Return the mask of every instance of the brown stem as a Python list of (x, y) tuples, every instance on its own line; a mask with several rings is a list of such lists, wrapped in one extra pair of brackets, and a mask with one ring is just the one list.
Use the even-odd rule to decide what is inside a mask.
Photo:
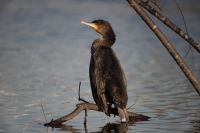
[(179, 66), (190, 82), (196, 90), (199, 95), (200, 95), (200, 84), (196, 78), (190, 70), (187, 65), (183, 60), (179, 54), (178, 53), (173, 46), (161, 31), (158, 27), (150, 18), (138, 4), (137, 2), (142, 3), (141, 1), (137, 0), (127, 0), (129, 3), (133, 8), (140, 16), (149, 27), (154, 33), (163, 44), (174, 59)]
[(80, 90), (81, 82), (79, 82), (79, 89), (78, 96), (79, 96), (78, 100), (81, 101), (85, 102), (86, 103), (90, 103), (80, 97)]
[[(74, 111), (67, 115), (55, 120), (52, 119), (52, 121), (48, 123), (44, 124), (44, 126), (50, 126), (59, 125), (73, 118), (77, 115), (83, 110), (87, 109), (88, 110), (93, 110), (103, 112), (101, 111), (100, 111), (97, 105), (96, 104), (88, 103), (81, 103), (76, 105), (77, 107)], [(139, 114), (134, 113), (130, 112), (128, 112), (129, 118), (132, 119), (138, 119), (147, 120), (151, 117), (141, 115)], [(110, 113), (112, 114), (116, 114), (118, 115), (117, 111), (116, 113), (117, 110), (113, 108), (111, 108)]]
[[(138, 4), (144, 8), (149, 12), (156, 17), (161, 21), (164, 23), (170, 28), (184, 39), (191, 45), (199, 52), (200, 52), (200, 44), (199, 44), (196, 42), (186, 33), (180, 28), (171, 22), (170, 19), (169, 19), (160, 13), (152, 7), (147, 4), (145, 4), (147, 3), (140, 0), (137, 0), (137, 1)], [(130, 4), (132, 1), (136, 1), (136, 0), (127, 0)]]
[(152, 2), (154, 4), (162, 11), (162, 7), (160, 6), (159, 5), (156, 0), (147, 0), (146, 3), (149, 4), (147, 3)]

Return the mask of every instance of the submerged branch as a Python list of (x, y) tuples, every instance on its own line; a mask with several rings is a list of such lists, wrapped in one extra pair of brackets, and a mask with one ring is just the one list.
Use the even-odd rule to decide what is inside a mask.
[[(200, 53), (200, 44), (199, 44), (196, 42), (186, 33), (180, 28), (171, 22), (169, 18), (166, 17), (160, 13), (152, 7), (147, 4), (148, 3), (141, 1), (143, 0), (137, 0), (137, 3), (144, 8), (150, 13), (156, 17), (170, 28), (184, 39), (191, 45)], [(126, 0), (130, 3), (136, 0)]]
[[(131, 0), (127, 0), (129, 3), (133, 8), (139, 15), (149, 27), (154, 33), (163, 44), (174, 59), (181, 69), (190, 82), (196, 90), (199, 95), (200, 95), (200, 84), (196, 77), (194, 75), (190, 70), (187, 65), (183, 60), (179, 54), (178, 53), (173, 46), (162, 32), (158, 27), (145, 12), (138, 4), (137, 2), (142, 3), (142, 1)], [(200, 49), (200, 44), (199, 47)], [(165, 17), (164, 19), (166, 19)]]
[[(76, 105), (77, 107), (74, 111), (67, 115), (55, 120), (52, 119), (52, 121), (48, 123), (45, 123), (44, 126), (50, 126), (59, 125), (73, 118), (77, 115), (82, 111), (86, 109), (89, 110), (93, 110), (103, 112), (101, 111), (100, 111), (97, 105), (96, 104), (88, 103), (81, 103)], [(129, 117), (130, 121), (132, 119), (136, 119), (147, 120), (151, 117), (141, 115), (139, 114), (134, 113), (130, 112), (128, 112)], [(111, 108), (110, 113), (112, 114), (116, 114), (118, 115), (117, 109), (113, 108)]]

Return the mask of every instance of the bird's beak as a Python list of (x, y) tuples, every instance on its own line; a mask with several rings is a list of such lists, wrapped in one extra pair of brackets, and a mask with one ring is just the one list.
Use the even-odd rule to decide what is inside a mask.
[(95, 30), (98, 30), (98, 26), (94, 23), (87, 22), (83, 21), (81, 21), (81, 24), (83, 24), (87, 25), (91, 27)]

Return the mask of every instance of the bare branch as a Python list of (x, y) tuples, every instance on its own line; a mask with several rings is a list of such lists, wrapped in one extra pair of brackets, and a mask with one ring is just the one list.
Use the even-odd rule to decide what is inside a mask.
[[(58, 125), (62, 124), (62, 123), (67, 121), (73, 118), (77, 115), (83, 110), (87, 109), (88, 110), (92, 110), (99, 111), (101, 112), (96, 104), (88, 103), (81, 103), (76, 105), (77, 107), (74, 111), (67, 115), (60, 118), (56, 120), (51, 119), (53, 120), (52, 121), (48, 123), (44, 124), (44, 126), (51, 126)], [(141, 114), (131, 113), (133, 112), (128, 112), (129, 118), (132, 119), (136, 119), (147, 120), (151, 117), (140, 115)], [(118, 115), (117, 109), (113, 108), (111, 108), (110, 111), (111, 114), (116, 114)]]
[(142, 3), (142, 2), (137, 0), (137, 2), (135, 0), (127, 0), (129, 3), (140, 16), (149, 27), (154, 33), (163, 44), (174, 59), (181, 69), (190, 82), (196, 90), (199, 95), (200, 95), (200, 84), (196, 77), (194, 75), (190, 70), (187, 65), (183, 60), (179, 54), (178, 53), (173, 46), (161, 31), (158, 27), (150, 18), (138, 4), (138, 3), (136, 2)]
[[(200, 44), (199, 44), (196, 42), (186, 33), (180, 28), (171, 22), (170, 19), (169, 19), (157, 11), (155, 9), (144, 2), (139, 0), (137, 0), (137, 3), (144, 8), (149, 12), (156, 17), (161, 21), (164, 23), (170, 28), (184, 39), (191, 45), (199, 52), (200, 52)], [(134, 0), (126, 0), (130, 3), (132, 1), (136, 1)]]
[(129, 109), (137, 102), (138, 98), (137, 96), (137, 99), (127, 110)]

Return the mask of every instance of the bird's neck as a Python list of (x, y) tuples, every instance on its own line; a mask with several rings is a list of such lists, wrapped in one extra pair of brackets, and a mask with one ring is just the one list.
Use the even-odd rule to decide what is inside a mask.
[(112, 32), (109, 32), (104, 35), (102, 36), (104, 37), (102, 37), (105, 42), (110, 42), (108, 43), (113, 44), (111, 46), (115, 43), (116, 37), (114, 31), (113, 33), (113, 29)]
[(103, 39), (107, 42), (111, 43), (113, 45), (115, 43), (116, 37), (114, 36), (110, 36), (112, 37), (103, 37)]
[(114, 35), (113, 37), (104, 37), (96, 39), (99, 40), (99, 46), (112, 47), (112, 46), (115, 42), (116, 39)]
[(111, 47), (115, 42), (116, 38), (115, 37), (113, 38), (109, 38), (101, 37), (103, 38), (99, 38), (94, 41), (91, 48), (91, 52), (92, 56), (96, 51), (99, 51), (97, 50), (101, 47), (106, 47), (111, 48)]

